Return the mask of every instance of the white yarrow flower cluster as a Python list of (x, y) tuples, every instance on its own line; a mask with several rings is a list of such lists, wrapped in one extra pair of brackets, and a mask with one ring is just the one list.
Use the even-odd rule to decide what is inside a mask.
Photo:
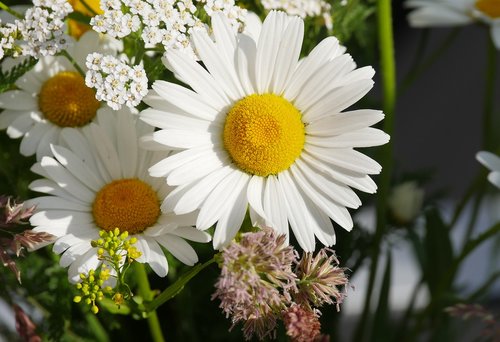
[(92, 53), (87, 56), (86, 63), (88, 70), (85, 81), (88, 87), (96, 89), (96, 99), (100, 101), (106, 101), (109, 106), (115, 110), (119, 110), (124, 104), (128, 107), (133, 108), (139, 104), (148, 91), (148, 80), (144, 68), (140, 65), (136, 65), (132, 67), (116, 58), (111, 56), (98, 53)]
[[(14, 57), (18, 57), (20, 52), (16, 47), (16, 37), (18, 34), (18, 30), (16, 25), (8, 22), (5, 26), (0, 26), (0, 60), (6, 55), (11, 55)], [(0, 24), (1, 25), (1, 20)]]
[[(100, 5), (104, 12), (102, 15), (98, 15), (92, 18), (90, 23), (95, 31), (108, 34), (114, 37), (122, 38), (140, 30), (142, 39), (149, 48), (161, 44), (165, 50), (172, 49), (182, 50), (189, 53), (192, 57), (196, 56), (190, 44), (189, 35), (193, 29), (205, 29), (205, 24), (195, 15), (198, 9), (192, 0), (173, 0), (169, 1), (155, 0), (101, 0)], [(233, 0), (204, 0), (195, 2), (205, 3), (205, 10), (209, 16), (217, 12), (221, 12), (230, 19), (231, 23), (235, 29), (241, 29), (247, 11), (235, 5)]]
[(16, 21), (16, 26), (23, 39), (22, 52), (23, 55), (29, 55), (39, 59), (42, 56), (53, 55), (68, 47), (69, 40), (67, 35), (64, 34), (65, 28), (64, 20), (68, 14), (73, 11), (72, 6), (65, 0), (33, 0), (34, 6), (26, 11), (24, 20)]
[(263, 7), (267, 10), (282, 10), (291, 15), (296, 15), (304, 19), (307, 17), (315, 17), (322, 16), (325, 22), (325, 26), (329, 29), (333, 27), (331, 15), (331, 4), (323, 0), (262, 0)]

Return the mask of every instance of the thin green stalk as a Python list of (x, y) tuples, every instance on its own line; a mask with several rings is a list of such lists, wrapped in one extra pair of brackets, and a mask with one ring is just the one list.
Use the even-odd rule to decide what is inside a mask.
[(81, 67), (80, 67), (76, 61), (66, 50), (63, 50), (59, 53), (62, 55), (67, 58), (76, 70), (85, 78), (85, 73)]
[(483, 119), (483, 150), (493, 150), (493, 121), (494, 108), (495, 90), (495, 78), (497, 66), (497, 51), (491, 37), (488, 41), (486, 69), (485, 81)]
[[(381, 73), (383, 94), (383, 109), (385, 116), (383, 130), (391, 136), (394, 128), (394, 115), (396, 99), (396, 77), (395, 58), (392, 21), (391, 0), (377, 0), (377, 19), (378, 35), (380, 50)], [(359, 341), (363, 341), (368, 330), (370, 307), (378, 266), (380, 250), (380, 245), (386, 229), (387, 223), (387, 202), (389, 191), (393, 165), (393, 144), (390, 142), (381, 148), (381, 156), (380, 160), (383, 170), (379, 178), (379, 186), (376, 209), (377, 215), (377, 223), (372, 252), (372, 258), (366, 296), (364, 303), (364, 309), (357, 327), (356, 335), (354, 340)]]
[(80, 1), (84, 6), (92, 15), (93, 16), (97, 15), (98, 13), (91, 8), (87, 3), (85, 0), (80, 0)]
[(455, 40), (462, 28), (455, 28), (446, 36), (438, 47), (434, 51), (432, 54), (419, 64), (415, 64), (407, 74), (401, 83), (399, 90), (400, 94), (406, 91), (411, 84), (437, 60), (443, 55)]
[(483, 197), (484, 197), (484, 190), (485, 190), (484, 186), (479, 189), (479, 190), (473, 203), (471, 216), (469, 221), (468, 226), (463, 239), (463, 246), (464, 246), (468, 243), (470, 238), (472, 235), (473, 231), (476, 226), (476, 223), (479, 212)]
[(213, 258), (202, 264), (198, 264), (192, 268), (186, 273), (181, 276), (177, 281), (166, 289), (164, 291), (148, 304), (146, 303), (147, 310), (154, 310), (164, 303), (172, 298), (176, 295), (182, 290), (186, 283), (190, 280), (202, 270), (216, 261), (216, 255)]
[(91, 331), (93, 332), (94, 336), (98, 342), (109, 342), (110, 340), (105, 329), (103, 327), (96, 315), (89, 312), (85, 314), (86, 319)]
[(4, 10), (5, 11), (19, 19), (23, 19), (24, 17), (24, 16), (16, 11), (13, 10), (8, 6), (2, 2), (0, 0), (0, 9)]
[[(139, 288), (139, 293), (145, 301), (151, 301), (154, 296), (154, 292), (151, 290), (147, 274), (144, 265), (140, 263), (136, 263), (136, 267), (135, 270), (138, 282)], [(165, 342), (163, 335), (157, 314), (155, 310), (153, 310), (148, 313), (148, 323), (153, 342)]]

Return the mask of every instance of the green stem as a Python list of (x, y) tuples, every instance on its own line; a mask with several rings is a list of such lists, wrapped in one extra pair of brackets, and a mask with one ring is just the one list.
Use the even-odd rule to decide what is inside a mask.
[(491, 133), (493, 133), (493, 118), (494, 110), (495, 88), (496, 63), (497, 51), (491, 37), (488, 41), (486, 73), (485, 78), (484, 102), (483, 125), (483, 149), (488, 151), (493, 149), (493, 137)]
[(98, 13), (91, 8), (87, 3), (85, 0), (80, 0), (80, 1), (84, 6), (92, 15), (93, 16), (97, 15)]
[(186, 273), (181, 276), (176, 282), (167, 288), (159, 295), (153, 300), (149, 303), (144, 304), (149, 312), (149, 310), (154, 310), (164, 303), (172, 298), (176, 295), (182, 290), (186, 283), (190, 280), (202, 270), (216, 261), (216, 254), (213, 258), (202, 264), (197, 264)]
[(62, 55), (67, 58), (76, 70), (80, 73), (83, 78), (85, 78), (85, 73), (81, 67), (80, 67), (76, 61), (66, 50), (63, 50), (59, 53)]
[[(383, 109), (385, 116), (383, 129), (391, 136), (394, 128), (394, 115), (396, 99), (396, 73), (392, 21), (392, 15), (391, 0), (377, 0), (377, 17), (378, 35), (380, 50), (381, 74), (383, 94)], [(387, 199), (389, 195), (390, 182), (392, 174), (393, 162), (393, 144), (390, 142), (381, 148), (381, 156), (380, 160), (383, 171), (379, 178), (379, 187), (376, 207), (377, 217), (377, 223), (372, 252), (372, 261), (370, 267), (370, 271), (363, 312), (357, 327), (356, 335), (354, 340), (359, 341), (363, 341), (368, 330), (370, 307), (378, 266), (380, 250), (380, 245), (386, 229), (387, 223)]]
[(103, 327), (98, 318), (94, 314), (90, 313), (86, 313), (85, 316), (90, 329), (93, 333), (96, 339), (96, 341), (101, 342), (108, 342), (110, 341), (106, 331)]
[[(154, 292), (151, 290), (149, 282), (147, 273), (143, 264), (139, 263), (136, 263), (135, 272), (137, 277), (139, 289), (139, 293), (145, 301), (151, 301), (154, 296)], [(151, 310), (148, 314), (147, 318), (150, 331), (152, 338), (154, 342), (165, 342), (157, 314), (155, 310)]]
[(16, 11), (13, 10), (8, 6), (2, 2), (0, 0), (0, 9), (4, 10), (5, 11), (19, 19), (23, 19), (24, 17), (24, 16)]

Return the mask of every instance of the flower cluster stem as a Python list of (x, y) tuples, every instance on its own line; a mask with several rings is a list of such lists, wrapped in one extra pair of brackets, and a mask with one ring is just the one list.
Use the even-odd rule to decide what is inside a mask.
[(76, 61), (66, 50), (62, 50), (60, 53), (66, 58), (68, 59), (68, 60), (73, 66), (81, 75), (84, 79), (86, 75), (82, 68), (80, 67)]
[[(147, 273), (143, 264), (137, 262), (135, 266), (135, 270), (138, 282), (139, 289), (139, 293), (145, 301), (149, 301), (153, 299), (154, 295), (153, 291), (151, 290), (148, 278)], [(153, 342), (163, 342), (165, 341), (156, 311), (153, 310), (148, 313), (148, 323)]]
[(5, 11), (19, 19), (23, 19), (24, 18), (22, 14), (18, 13), (18, 12), (13, 10), (8, 6), (2, 2), (0, 0), (0, 9), (4, 10)]
[[(383, 171), (380, 176), (379, 181), (379, 187), (376, 207), (377, 217), (376, 231), (373, 239), (370, 270), (367, 290), (365, 299), (363, 312), (357, 327), (355, 338), (356, 341), (363, 341), (368, 330), (370, 307), (378, 266), (381, 242), (387, 225), (387, 201), (389, 194), (393, 163), (393, 144), (390, 142), (381, 148), (381, 157), (380, 159)], [(391, 0), (377, 0), (377, 21), (378, 37), (380, 49), (381, 75), (383, 94), (383, 102), (382, 106), (385, 114), (384, 125), (384, 131), (393, 137), (394, 123), (394, 115), (396, 100), (396, 77), (395, 58), (393, 34)]]
[(178, 280), (167, 288), (159, 295), (152, 301), (148, 304), (145, 305), (148, 310), (154, 310), (161, 305), (172, 298), (181, 291), (187, 282), (188, 282), (202, 270), (216, 261), (216, 255), (213, 258), (209, 260), (202, 264), (197, 264), (186, 273), (181, 276)]

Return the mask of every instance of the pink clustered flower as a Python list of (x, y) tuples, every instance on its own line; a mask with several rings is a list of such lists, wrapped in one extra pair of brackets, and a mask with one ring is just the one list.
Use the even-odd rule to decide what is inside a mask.
[(277, 322), (283, 321), (288, 336), (295, 342), (326, 341), (328, 337), (320, 334), (320, 326), (319, 317), (321, 313), (317, 308), (325, 304), (340, 304), (345, 296), (337, 287), (346, 285), (348, 281), (343, 268), (338, 267), (338, 262), (333, 251), (325, 248), (319, 251), (315, 257), (310, 253), (304, 253), (300, 260), (297, 251), (287, 244), (286, 236), (277, 234), (273, 229), (267, 227), (256, 232), (242, 234), (239, 239), (230, 244), (222, 251), (219, 262), (221, 274), (215, 286), (216, 290), (211, 299), (218, 298), (221, 302), (220, 307), (232, 323), (231, 329), (239, 323), (243, 323), (243, 330), (246, 340), (251, 339), (254, 334), (261, 340), (267, 337), (275, 338)]

